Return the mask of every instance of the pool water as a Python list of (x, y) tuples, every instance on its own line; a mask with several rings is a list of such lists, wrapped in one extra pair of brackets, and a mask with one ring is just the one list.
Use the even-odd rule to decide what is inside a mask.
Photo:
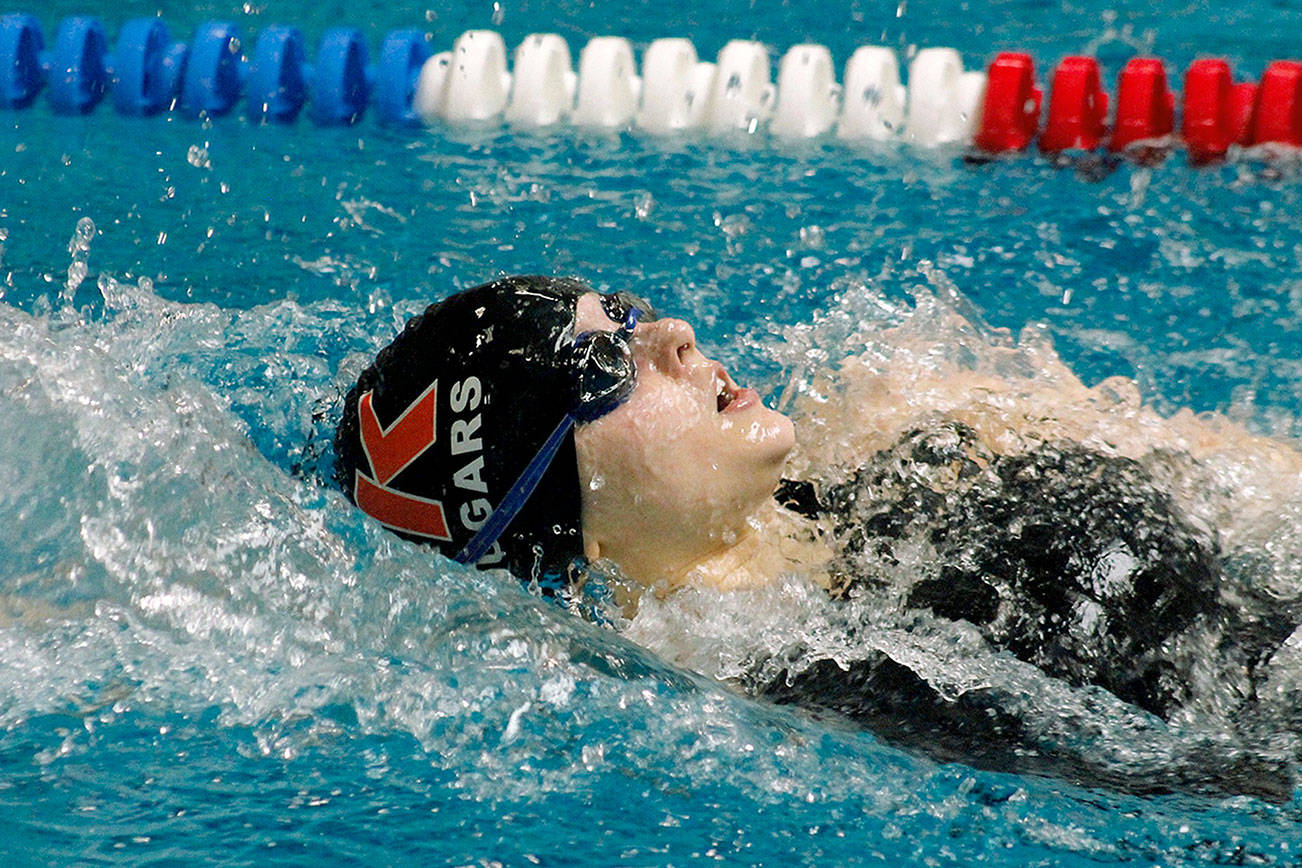
[[(1072, 170), (1029, 155), (973, 166), (958, 151), (775, 142), (762, 133), (722, 140), (480, 126), (415, 130), (253, 127), (241, 119), (54, 117), (44, 105), (0, 117), (0, 416), (8, 445), (0, 469), (0, 806), (5, 864), (184, 863), (539, 865), (794, 864), (1297, 864), (1302, 845), (1298, 796), (1279, 805), (1244, 796), (1132, 795), (930, 761), (846, 724), (751, 700), (644, 635), (598, 627), (493, 575), (460, 569), (392, 537), (359, 515), (329, 483), (330, 440), (343, 389), (404, 321), (431, 300), (506, 272), (582, 274), (601, 288), (634, 288), (696, 325), (699, 338), (739, 379), (776, 396), (809, 372), (798, 351), (838, 347), (847, 312), (882, 329), (908, 321), (939, 344), (1004, 345), (1028, 325), (1086, 383), (1124, 374), (1159, 411), (1221, 412), (1260, 432), (1295, 441), (1302, 435), (1302, 183), (1296, 162), (1246, 159), (1194, 171), (1178, 155), (1157, 166)], [(311, 43), (339, 21), (361, 27), (373, 48), (390, 28), (427, 26), (440, 50), (465, 28), (494, 27), (514, 46), (527, 32), (558, 31), (576, 52), (590, 35), (689, 36), (707, 57), (732, 37), (761, 38), (779, 52), (802, 39), (828, 44), (840, 64), (858, 44), (956, 47), (972, 69), (1006, 47), (1031, 51), (1042, 71), (1067, 52), (1097, 53), (1109, 81), (1136, 50), (1154, 51), (1180, 72), (1197, 54), (1227, 55), (1246, 79), (1299, 50), (1302, 6), (1254, 0), (1229, 7), (955, 2), (673, 5), (510, 2), (403, 8), (383, 3), (121, 3), (101, 8), (47, 0), (35, 11), (49, 33), (69, 13), (99, 13), (112, 32), (130, 17), (160, 13), (180, 38), (206, 18), (226, 17), (253, 33), (275, 22), (300, 25)], [(912, 320), (914, 306), (947, 314)]]

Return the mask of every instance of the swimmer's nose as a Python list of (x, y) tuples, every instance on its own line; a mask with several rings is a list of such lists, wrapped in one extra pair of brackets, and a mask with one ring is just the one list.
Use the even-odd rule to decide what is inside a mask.
[(658, 370), (671, 375), (681, 374), (687, 371), (696, 347), (694, 330), (688, 323), (680, 319), (667, 318), (639, 324), (635, 332), (635, 343), (645, 354), (645, 358)]

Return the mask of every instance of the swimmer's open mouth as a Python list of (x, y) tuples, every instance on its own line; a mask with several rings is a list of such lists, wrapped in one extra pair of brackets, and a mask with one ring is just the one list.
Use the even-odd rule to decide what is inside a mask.
[(736, 385), (721, 367), (715, 369), (716, 402), (717, 412), (735, 412), (746, 408), (759, 402), (758, 394), (752, 389)]
[(736, 396), (735, 391), (729, 388), (726, 382), (721, 379), (716, 379), (717, 392), (716, 396), (717, 408), (717, 412), (722, 412), (732, 403)]

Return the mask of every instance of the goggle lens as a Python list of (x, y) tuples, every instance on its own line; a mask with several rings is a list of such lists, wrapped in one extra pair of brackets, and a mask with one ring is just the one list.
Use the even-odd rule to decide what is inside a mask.
[(602, 308), (610, 319), (619, 323), (625, 323), (630, 310), (636, 308), (639, 312), (639, 321), (646, 322), (652, 322), (658, 319), (658, 315), (652, 305), (645, 299), (633, 293), (626, 291), (618, 291), (613, 293), (601, 295)]
[(576, 337), (573, 348), (576, 376), (575, 406), (572, 415), (580, 422), (594, 421), (612, 410), (630, 396), (636, 384), (636, 368), (630, 341), (634, 327), (644, 316), (642, 309), (630, 302), (619, 320), (622, 324), (619, 329), (612, 331), (589, 331)]

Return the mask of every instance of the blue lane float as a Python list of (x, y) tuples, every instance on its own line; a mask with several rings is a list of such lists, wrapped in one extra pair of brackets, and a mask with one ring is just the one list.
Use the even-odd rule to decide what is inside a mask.
[(309, 114), (314, 123), (324, 126), (351, 125), (360, 118), (368, 102), (369, 92), (366, 45), (358, 30), (340, 27), (328, 30), (323, 37), (312, 76), (312, 97)]
[(313, 63), (309, 63), (304, 39), (299, 29), (277, 24), (261, 32), (250, 59), (241, 56), (241, 30), (230, 22), (210, 21), (200, 26), (188, 44), (172, 42), (166, 25), (158, 18), (141, 18), (126, 22), (112, 51), (103, 25), (91, 16), (75, 16), (62, 21), (48, 50), (39, 21), (29, 13), (0, 15), (0, 110), (29, 108), (43, 88), (55, 114), (88, 114), (110, 92), (115, 111), (126, 116), (150, 116), (172, 108), (190, 117), (215, 117), (230, 114), (244, 97), (247, 117), (255, 123), (292, 124), (304, 110), (313, 122), (324, 127), (356, 124), (371, 104), (382, 124), (413, 127), (421, 122), (412, 105), (421, 68), (431, 54), (425, 35), (415, 30), (394, 31), (384, 39), (377, 64), (371, 66), (366, 41), (357, 29), (338, 27), (325, 32)]
[(276, 25), (268, 28), (259, 36), (253, 55), (247, 82), (247, 115), (253, 122), (290, 123), (296, 119), (307, 98), (307, 86), (305, 73), (306, 57), (303, 37), (297, 28)]
[(420, 71), (433, 52), (422, 32), (415, 30), (392, 31), (382, 43), (374, 84), (374, 106), (379, 119), (388, 125), (411, 127), (421, 125), (421, 120), (413, 107)]
[(0, 107), (11, 109), (21, 109), (29, 107), (34, 101), (44, 82), (44, 74), (41, 57), (44, 47), (44, 43), (39, 24), (33, 16), (24, 14), (11, 14), (0, 18)]
[(112, 65), (114, 72), (112, 91), (114, 107), (121, 114), (129, 116), (149, 116), (169, 108), (187, 49), (182, 43), (172, 44), (165, 24), (160, 19), (136, 19), (128, 22), (121, 31)]
[(73, 115), (88, 113), (98, 104), (107, 89), (109, 73), (106, 61), (108, 42), (103, 26), (94, 18), (80, 16), (64, 19), (57, 32), (51, 53), (48, 74), (48, 94), (51, 105), (56, 113)]
[(241, 59), (239, 55), (240, 31), (235, 25), (225, 22), (215, 21), (202, 24), (194, 37), (185, 67), (178, 106), (182, 112), (194, 116), (206, 115), (216, 117), (229, 113), (241, 95), (243, 80)]

